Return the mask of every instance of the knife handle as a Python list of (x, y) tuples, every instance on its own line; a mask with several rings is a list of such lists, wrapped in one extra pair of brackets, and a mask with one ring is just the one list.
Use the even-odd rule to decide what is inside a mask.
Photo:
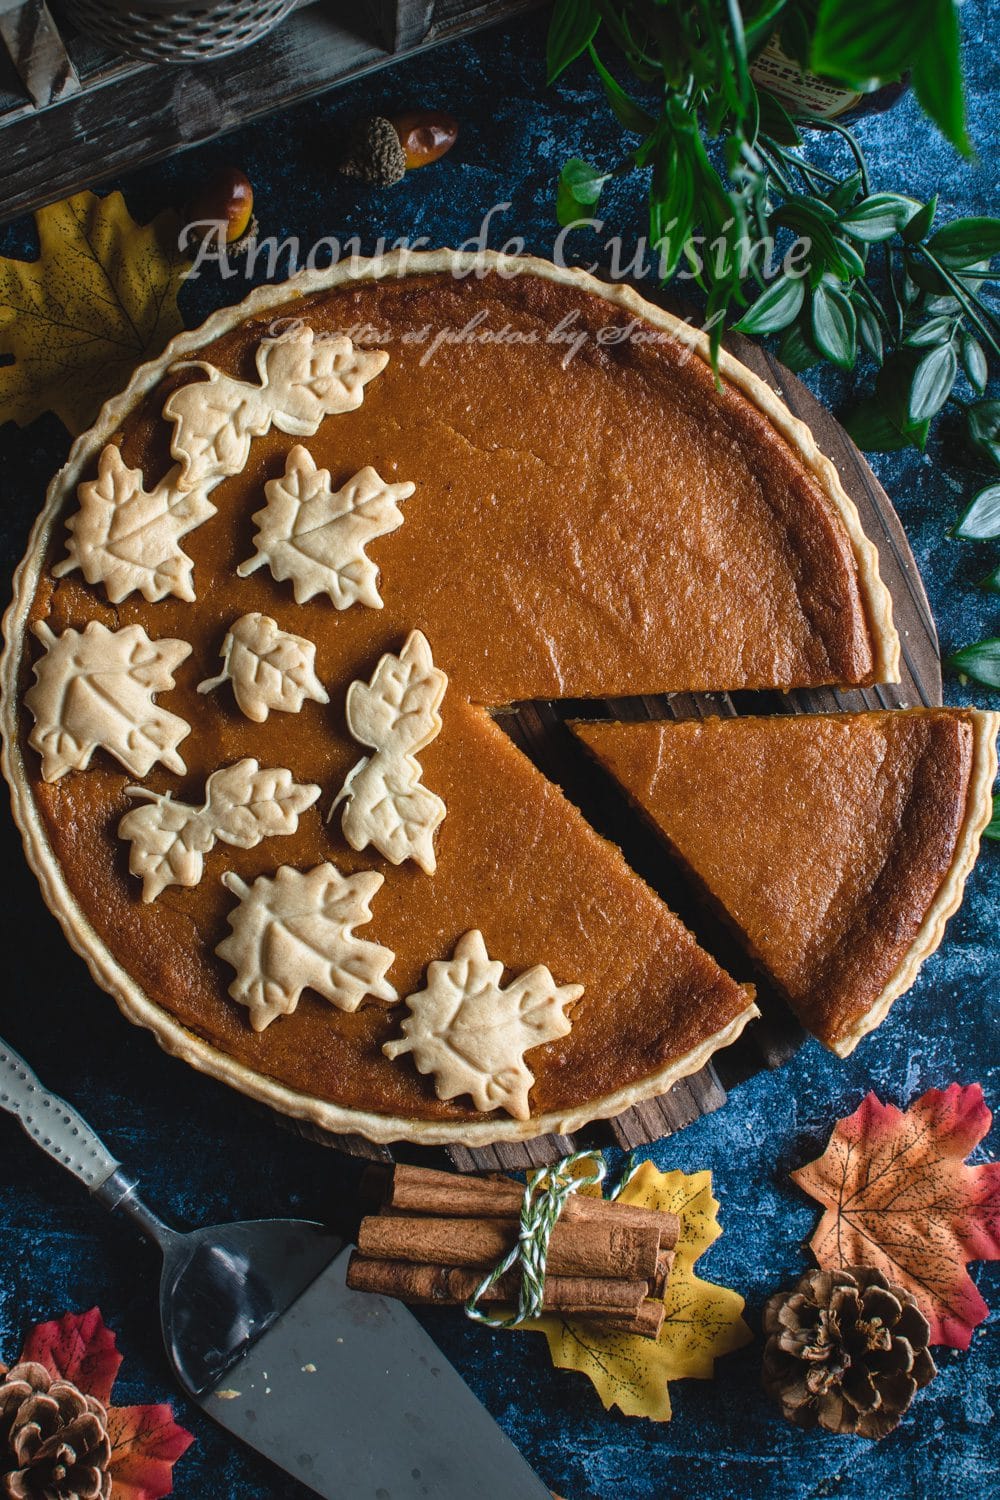
[(24, 1060), (10, 1045), (0, 1038), (0, 1107), (15, 1116), (29, 1136), (52, 1158), (70, 1171), (93, 1192), (98, 1192), (118, 1170), (119, 1164), (100, 1139), (76, 1111), (57, 1095), (47, 1092)]

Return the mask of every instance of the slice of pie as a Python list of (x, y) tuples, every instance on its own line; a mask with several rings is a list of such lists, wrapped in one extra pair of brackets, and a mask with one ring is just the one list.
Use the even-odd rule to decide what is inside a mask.
[(974, 709), (933, 709), (638, 723), (576, 722), (574, 732), (649, 819), (808, 1029), (842, 1057), (883, 1020), (892, 1002), (911, 986), (924, 959), (939, 946), (947, 919), (957, 909), (991, 811), (1000, 715)]
[(499, 263), (443, 253), (339, 267), (261, 290), (178, 339), (107, 406), (54, 482), (18, 577), (3, 663), (5, 764), (29, 858), (67, 934), (123, 1008), (175, 1053), (283, 1110), (378, 1140), (485, 1142), (571, 1128), (661, 1092), (739, 1032), (755, 1012), (751, 990), (732, 981), (492, 721), (488, 711), (518, 699), (894, 680), (899, 646), (874, 547), (813, 436), (755, 376), (726, 356), (717, 386), (702, 336), (627, 291), (542, 262)]

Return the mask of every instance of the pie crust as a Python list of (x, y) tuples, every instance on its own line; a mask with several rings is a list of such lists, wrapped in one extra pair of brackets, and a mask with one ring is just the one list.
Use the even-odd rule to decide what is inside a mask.
[[(699, 362), (708, 359), (707, 337), (622, 286), (606, 286), (584, 273), (533, 259), (442, 252), (400, 254), (297, 276), (283, 286), (259, 288), (242, 303), (214, 314), (200, 329), (180, 335), (158, 359), (138, 369), (126, 391), (106, 404), (95, 426), (75, 441), (66, 466), (54, 480), (16, 578), (13, 601), (4, 623), (7, 645), (0, 668), (3, 697), (3, 769), (11, 786), (14, 814), (45, 899), (60, 921), (69, 940), (130, 1019), (151, 1029), (165, 1050), (271, 1106), (335, 1132), (357, 1132), (374, 1141), (410, 1140), (432, 1144), (460, 1141), (473, 1145), (569, 1131), (666, 1091), (676, 1079), (698, 1070), (718, 1048), (729, 1044), (757, 1012), (748, 988), (722, 1024), (691, 1047), (622, 1087), (603, 1087), (594, 1098), (543, 1110), (529, 1120), (475, 1117), (420, 1118), (335, 1102), (283, 1083), (198, 1035), (151, 998), (109, 950), (68, 885), (32, 787), (34, 770), (25, 760), (20, 697), (25, 687), (25, 630), (52, 548), (66, 517), (66, 500), (95, 466), (97, 457), (178, 360), (186, 360), (252, 318), (321, 293), (404, 277), (421, 279), (456, 271), (534, 278), (598, 298), (666, 335)], [(725, 383), (743, 395), (815, 484), (847, 540), (856, 572), (856, 588), (870, 663), (851, 678), (851, 682), (898, 681), (899, 641), (893, 625), (890, 596), (879, 575), (876, 549), (864, 534), (856, 509), (845, 493), (832, 463), (820, 453), (810, 431), (766, 384), (723, 351), (719, 369)], [(401, 476), (410, 482), (407, 459), (400, 454)], [(559, 982), (573, 983), (573, 973), (558, 973)], [(386, 598), (392, 579), (382, 578), (381, 591)], [(157, 619), (155, 603), (145, 618)], [(427, 954), (427, 961), (447, 954)]]
[[(1000, 714), (977, 709), (919, 708), (870, 712), (629, 723), (577, 722), (573, 731), (665, 841), (688, 875), (786, 999), (804, 1026), (842, 1058), (883, 1021), (892, 1003), (911, 987), (923, 962), (938, 947), (978, 854), (981, 834), (992, 815)], [(873, 994), (880, 971), (888, 977)]]

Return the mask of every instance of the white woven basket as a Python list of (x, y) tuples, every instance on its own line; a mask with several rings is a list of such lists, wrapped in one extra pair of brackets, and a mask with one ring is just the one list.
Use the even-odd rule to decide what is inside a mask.
[(176, 63), (209, 61), (244, 48), (263, 37), (293, 8), (297, 0), (209, 0), (205, 3), (193, 3), (189, 0), (145, 0), (137, 5), (126, 0), (65, 0), (64, 10), (79, 30), (108, 43), (123, 54), (143, 60)]

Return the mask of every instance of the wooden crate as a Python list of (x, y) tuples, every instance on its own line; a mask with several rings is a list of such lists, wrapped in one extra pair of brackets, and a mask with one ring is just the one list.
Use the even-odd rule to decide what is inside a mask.
[(134, 61), (116, 55), (103, 44), (74, 32), (44, 0), (0, 0), (0, 144), (0, 223), (114, 175), (231, 131), (245, 122), (535, 6), (539, 0), (362, 0), (358, 6), (343, 0), (303, 0), (277, 28), (253, 46), (215, 62), (177, 66)]

